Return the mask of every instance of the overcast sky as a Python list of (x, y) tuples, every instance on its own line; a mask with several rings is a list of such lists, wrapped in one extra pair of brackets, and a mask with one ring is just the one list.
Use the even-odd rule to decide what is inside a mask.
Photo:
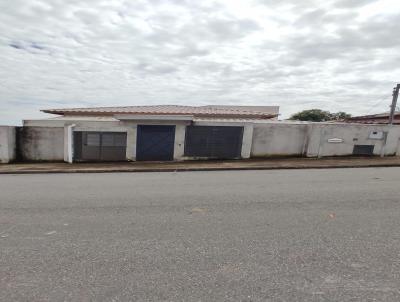
[(400, 0), (220, 0), (216, 1), (172, 0), (19, 0), (7, 1), (0, 1), (0, 124), (19, 124), (22, 119), (45, 117), (39, 110), (46, 108), (100, 106), (170, 104), (197, 105), (207, 104), (280, 105), (283, 118), (302, 109), (319, 108), (332, 111), (346, 111), (354, 115), (387, 111), (393, 86), (400, 81)]

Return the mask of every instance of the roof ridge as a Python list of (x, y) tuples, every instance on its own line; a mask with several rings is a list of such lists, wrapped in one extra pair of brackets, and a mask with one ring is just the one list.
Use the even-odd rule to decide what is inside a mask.
[[(214, 109), (223, 110), (229, 110), (239, 112), (253, 113), (266, 114), (273, 114), (267, 112), (256, 110), (243, 109), (237, 108), (232, 108), (233, 107), (249, 107), (253, 105), (245, 106), (247, 105), (205, 105), (201, 107), (206, 107)], [(224, 108), (213, 107), (216, 106), (224, 106)], [(280, 107), (278, 106), (264, 106), (267, 107)], [(263, 105), (257, 106), (256, 105), (253, 107), (260, 107)], [(232, 107), (230, 108), (227, 107)]]

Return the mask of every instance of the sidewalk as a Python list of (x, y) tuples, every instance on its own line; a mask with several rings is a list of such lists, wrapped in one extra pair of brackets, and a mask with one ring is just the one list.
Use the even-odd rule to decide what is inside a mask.
[(369, 158), (343, 157), (337, 158), (326, 158), (322, 159), (308, 158), (292, 158), (237, 160), (215, 161), (197, 161), (175, 162), (134, 162), (112, 163), (77, 163), (73, 164), (63, 163), (28, 163), (0, 164), (0, 174), (25, 174), (48, 173), (96, 173), (119, 172), (164, 172), (187, 171), (205, 171), (228, 170), (261, 170), (284, 169), (311, 169), (334, 168), (383, 167), (387, 167), (400, 166), (400, 157), (391, 157), (381, 158), (377, 157)]

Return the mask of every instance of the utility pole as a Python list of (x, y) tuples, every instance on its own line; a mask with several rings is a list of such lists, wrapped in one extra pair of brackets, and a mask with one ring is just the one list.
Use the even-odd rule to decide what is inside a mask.
[(392, 96), (393, 96), (390, 113), (389, 118), (389, 125), (392, 125), (394, 120), (397, 103), (398, 95), (399, 97), (400, 84), (396, 84), (398, 85), (393, 89), (393, 93)]
[(392, 95), (393, 97), (390, 110), (388, 125), (388, 127), (387, 131), (384, 132), (384, 138), (383, 145), (381, 151), (381, 157), (384, 157), (385, 155), (385, 151), (387, 143), (387, 139), (391, 128), (392, 127), (395, 116), (396, 109), (398, 96), (399, 96), (400, 84), (397, 84), (395, 88), (393, 88), (393, 93)]

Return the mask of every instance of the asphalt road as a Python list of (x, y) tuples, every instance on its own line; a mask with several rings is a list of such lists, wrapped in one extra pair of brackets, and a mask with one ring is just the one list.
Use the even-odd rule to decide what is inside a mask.
[(400, 168), (211, 172), (29, 175), (0, 175), (0, 301), (400, 301)]

